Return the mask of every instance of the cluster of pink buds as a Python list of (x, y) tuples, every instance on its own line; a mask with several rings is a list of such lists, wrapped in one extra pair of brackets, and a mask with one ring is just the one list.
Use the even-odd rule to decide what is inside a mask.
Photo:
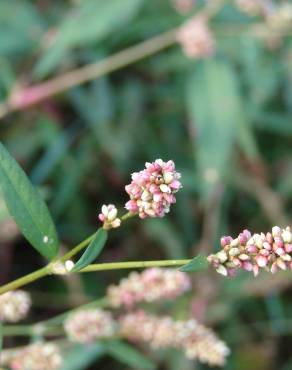
[(59, 348), (55, 344), (51, 343), (37, 343), (26, 347), (18, 351), (13, 357), (10, 364), (11, 370), (59, 370), (62, 363), (62, 359), (61, 354)]
[(127, 210), (133, 213), (138, 213), (140, 218), (153, 217), (162, 217), (169, 212), (171, 204), (175, 203), (176, 199), (174, 195), (182, 186), (179, 180), (181, 176), (178, 172), (175, 171), (175, 165), (172, 160), (165, 162), (158, 158), (155, 162), (145, 164), (146, 168), (144, 170), (132, 174), (132, 182), (124, 188), (129, 195), (130, 199), (125, 206)]
[(180, 28), (177, 34), (177, 40), (181, 45), (184, 52), (187, 57), (196, 59), (209, 57), (213, 55), (215, 50), (215, 42), (212, 34), (208, 26), (206, 18), (201, 16), (197, 16), (189, 20), (184, 24)]
[(101, 222), (103, 222), (103, 228), (107, 230), (112, 228), (116, 228), (120, 226), (121, 225), (121, 221), (120, 218), (117, 217), (118, 212), (116, 207), (114, 205), (110, 204), (108, 205), (103, 205), (101, 209), (101, 212), (98, 217)]
[(9, 322), (16, 322), (21, 320), (26, 317), (31, 306), (31, 299), (29, 294), (20, 290), (16, 290), (18, 291), (13, 291), (5, 293), (0, 296), (0, 321)]
[(108, 338), (114, 335), (115, 331), (115, 323), (110, 313), (106, 311), (97, 308), (95, 309), (81, 310), (74, 313), (69, 316), (66, 320), (64, 324), (64, 328), (66, 333), (68, 337), (71, 341), (76, 342), (89, 343), (95, 340), (103, 338)]
[(141, 273), (133, 272), (126, 278), (122, 279), (119, 285), (108, 287), (107, 296), (111, 306), (116, 307), (125, 306), (129, 308), (133, 307), (137, 303), (145, 301), (146, 302), (152, 302), (164, 299), (173, 299), (191, 289), (191, 282), (189, 276), (185, 273), (172, 269), (150, 268), (145, 270)]
[(217, 272), (225, 276), (233, 276), (237, 269), (243, 269), (249, 271), (253, 271), (254, 275), (257, 276), (261, 267), (262, 268), (275, 274), (280, 268), (280, 270), (292, 269), (292, 233), (290, 227), (283, 229), (277, 226), (272, 228), (272, 232), (251, 235), (249, 231), (245, 230), (234, 239), (228, 235), (221, 238), (221, 242), (222, 250), (208, 257), (209, 262), (216, 268)]
[(212, 366), (220, 366), (224, 365), (226, 356), (229, 354), (229, 350), (225, 343), (219, 339), (211, 330), (199, 324), (193, 319), (185, 321), (175, 321), (170, 317), (166, 316), (162, 317), (151, 315), (141, 310), (124, 315), (119, 319), (120, 329), (120, 334), (129, 340), (136, 342), (144, 342), (149, 344), (153, 349), (174, 348), (183, 350), (188, 358), (195, 359)]
[(177, 12), (181, 14), (185, 14), (191, 11), (194, 6), (195, 6), (196, 2), (196, 0), (172, 0), (172, 3), (174, 8)]

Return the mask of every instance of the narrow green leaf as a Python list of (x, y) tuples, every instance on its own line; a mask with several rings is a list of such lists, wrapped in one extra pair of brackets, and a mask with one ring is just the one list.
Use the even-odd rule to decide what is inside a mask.
[(187, 264), (181, 267), (180, 270), (180, 271), (185, 272), (197, 272), (205, 270), (209, 267), (209, 264), (206, 257), (201, 255), (199, 255), (194, 258)]
[(10, 213), (25, 237), (38, 252), (45, 257), (51, 260), (58, 254), (58, 239), (55, 227), (50, 214), (46, 205), (38, 192), (32, 185), (24, 172), (15, 160), (11, 156), (0, 142), (0, 184), (5, 202)]
[(68, 351), (66, 351), (64, 360), (62, 365), (61, 370), (85, 370), (97, 360), (104, 355), (104, 351), (103, 346), (98, 343), (91, 344), (85, 344), (87, 345), (81, 344), (75, 345)]
[(149, 370), (155, 369), (155, 364), (150, 360), (138, 351), (132, 346), (124, 342), (115, 340), (113, 341), (109, 341), (104, 344), (105, 349), (107, 352), (109, 354), (117, 360), (127, 365), (132, 368), (138, 369)]
[(92, 262), (95, 260), (102, 250), (106, 242), (107, 238), (107, 233), (104, 229), (100, 228), (97, 232), (95, 237), (91, 242), (81, 257), (77, 262), (74, 267), (72, 271), (75, 272), (79, 271), (87, 266)]
[(241, 99), (238, 86), (236, 73), (230, 64), (224, 61), (216, 59), (202, 61), (197, 64), (187, 82), (187, 103), (193, 127), (196, 133), (194, 145), (197, 164), (200, 176), (202, 180), (201, 185), (201, 192), (205, 200), (219, 181), (223, 181), (228, 173), (230, 166), (225, 166), (231, 158), (234, 142), (237, 134), (238, 120), (242, 112)]

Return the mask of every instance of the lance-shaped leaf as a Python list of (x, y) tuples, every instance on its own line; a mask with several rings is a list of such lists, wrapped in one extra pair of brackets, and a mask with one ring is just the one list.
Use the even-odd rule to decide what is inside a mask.
[(201, 255), (199, 255), (194, 258), (188, 263), (180, 268), (180, 271), (185, 272), (196, 272), (205, 270), (208, 268), (209, 264), (206, 257)]
[(132, 368), (139, 369), (147, 370), (151, 370), (155, 368), (155, 364), (132, 346), (124, 342), (116, 340), (112, 340), (104, 343), (105, 351), (117, 360), (123, 363)]
[(74, 272), (75, 272), (79, 271), (87, 266), (95, 260), (98, 256), (102, 250), (106, 242), (107, 238), (107, 233), (104, 229), (100, 228), (97, 232), (94, 239), (91, 242), (81, 257), (77, 262), (72, 270)]
[(59, 245), (56, 230), (50, 214), (47, 207), (39, 193), (32, 185), (24, 172), (19, 165), (11, 156), (0, 142), (0, 186), (9, 212), (14, 219), (24, 236), (39, 253), (50, 260), (54, 258), (57, 254)]

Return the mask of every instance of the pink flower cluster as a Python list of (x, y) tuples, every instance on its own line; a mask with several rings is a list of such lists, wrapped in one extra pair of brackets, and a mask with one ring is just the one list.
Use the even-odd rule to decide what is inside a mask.
[(74, 313), (69, 316), (66, 320), (64, 324), (64, 328), (67, 335), (71, 341), (77, 342), (88, 343), (101, 338), (107, 338), (113, 336), (115, 332), (115, 323), (110, 312), (108, 312), (97, 308), (95, 309), (81, 310)]
[(175, 203), (176, 199), (174, 195), (182, 186), (179, 180), (181, 176), (178, 172), (175, 171), (175, 165), (172, 160), (165, 162), (158, 158), (155, 162), (145, 164), (146, 168), (144, 170), (132, 174), (132, 182), (124, 188), (129, 195), (130, 199), (125, 206), (127, 210), (134, 213), (138, 213), (140, 218), (153, 217), (162, 217), (169, 212), (171, 204)]
[(111, 306), (116, 307), (125, 306), (129, 308), (133, 307), (136, 303), (144, 301), (148, 302), (152, 302), (164, 299), (173, 299), (191, 289), (191, 282), (189, 276), (185, 273), (171, 269), (151, 268), (143, 271), (142, 273), (132, 272), (128, 278), (123, 279), (118, 286), (110, 286), (107, 292), (107, 296)]
[(209, 57), (213, 55), (215, 50), (215, 42), (213, 36), (208, 27), (207, 20), (201, 16), (197, 16), (189, 20), (184, 24), (180, 28), (177, 35), (177, 40), (181, 45), (184, 52), (187, 57), (196, 59)]
[(8, 292), (0, 295), (0, 321), (9, 322), (16, 322), (24, 319), (27, 315), (31, 306), (31, 299), (29, 294), (24, 291), (20, 290)]
[(61, 354), (59, 348), (55, 344), (51, 343), (38, 343), (27, 346), (20, 350), (13, 356), (11, 361), (10, 366), (12, 370), (56, 370), (60, 369), (62, 363), (62, 359)]
[(160, 317), (149, 314), (142, 310), (139, 310), (120, 317), (119, 322), (121, 335), (129, 340), (136, 342), (143, 342), (148, 343), (153, 349), (174, 348), (183, 350), (189, 359), (196, 359), (203, 363), (206, 363), (212, 366), (223, 366), (225, 362), (225, 358), (229, 354), (229, 350), (225, 343), (219, 339), (211, 330), (199, 324), (193, 319), (185, 321), (174, 321), (171, 317), (167, 316)]
[(279, 269), (281, 270), (292, 269), (292, 233), (290, 227), (282, 228), (276, 226), (272, 228), (272, 232), (251, 235), (250, 231), (245, 230), (234, 239), (228, 235), (221, 238), (221, 242), (222, 250), (215, 254), (209, 256), (208, 261), (216, 268), (217, 272), (225, 276), (233, 276), (237, 269), (243, 269), (249, 271), (253, 271), (254, 275), (257, 276), (261, 268), (272, 273), (276, 273)]

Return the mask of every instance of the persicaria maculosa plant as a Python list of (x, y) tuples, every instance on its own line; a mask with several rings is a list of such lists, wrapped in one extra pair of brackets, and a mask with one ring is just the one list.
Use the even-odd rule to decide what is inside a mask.
[[(124, 187), (129, 199), (125, 205), (126, 212), (122, 213), (113, 204), (101, 205), (98, 218), (102, 226), (93, 234), (63, 255), (59, 255), (59, 243), (56, 229), (48, 209), (38, 192), (32, 185), (21, 168), (0, 143), (0, 185), (8, 209), (26, 239), (49, 263), (42, 268), (8, 283), (0, 288), (0, 319), (2, 323), (1, 336), (18, 335), (37, 336), (38, 342), (18, 348), (2, 350), (0, 357), (0, 366), (8, 366), (13, 370), (59, 370), (63, 360), (63, 346), (59, 339), (65, 339), (65, 348), (76, 343), (86, 344), (99, 341), (105, 350), (114, 353), (121, 350), (130, 351), (134, 359), (139, 359), (140, 368), (149, 369), (153, 367), (153, 363), (125, 341), (146, 345), (153, 349), (175, 348), (182, 351), (188, 358), (216, 366), (223, 366), (229, 351), (225, 343), (211, 330), (200, 324), (191, 316), (178, 321), (166, 314), (147, 312), (147, 305), (153, 305), (159, 312), (159, 303), (163, 301), (174, 301), (192, 290), (192, 282), (187, 272), (195, 272), (205, 269), (211, 264), (223, 275), (234, 275), (235, 271), (240, 268), (257, 274), (261, 268), (274, 273), (280, 269), (292, 268), (292, 234), (290, 228), (282, 229), (274, 226), (271, 233), (251, 235), (246, 229), (235, 239), (226, 236), (221, 239), (222, 250), (207, 257), (197, 256), (193, 259), (94, 263), (106, 244), (109, 230), (121, 227), (127, 219), (137, 216), (141, 219), (148, 218), (165, 217), (176, 200), (175, 194), (182, 188), (181, 177), (172, 160), (165, 161), (158, 159), (151, 163), (146, 163), (145, 168), (132, 174), (130, 183)], [(18, 327), (5, 324), (16, 322), (25, 318), (31, 306), (31, 296), (19, 288), (48, 275), (66, 275), (96, 271), (146, 268), (141, 273), (133, 272), (119, 283), (108, 287), (105, 297), (48, 320)], [(175, 266), (182, 266), (179, 271)], [(51, 336), (55, 340), (47, 340)]]

